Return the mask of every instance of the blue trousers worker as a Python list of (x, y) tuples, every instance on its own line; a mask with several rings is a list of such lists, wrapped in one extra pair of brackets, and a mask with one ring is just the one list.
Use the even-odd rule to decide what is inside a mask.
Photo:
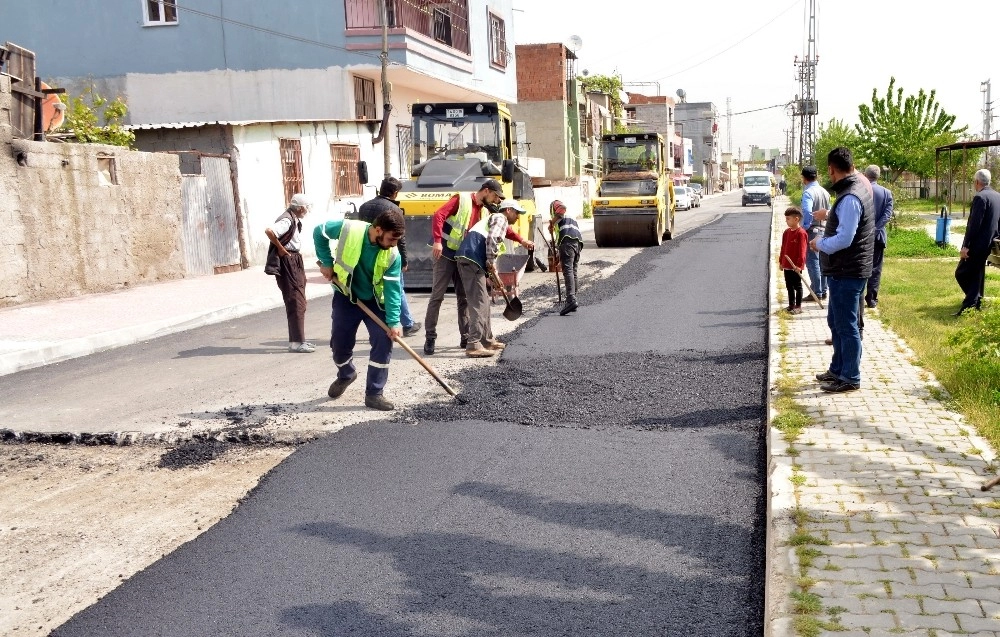
[[(372, 345), (366, 379), (366, 396), (377, 396), (382, 394), (388, 378), (393, 342), (382, 328), (343, 294), (334, 292), (332, 302), (332, 331), (330, 344), (337, 369), (337, 379), (346, 380), (355, 377), (357, 373), (353, 358), (358, 328), (361, 323), (365, 324)], [(368, 301), (357, 301), (364, 304), (384, 322), (386, 318), (385, 313), (373, 299)]]
[(859, 385), (861, 380), (860, 366), (862, 354), (862, 341), (859, 326), (859, 314), (867, 279), (857, 278), (843, 278), (829, 277), (828, 325), (831, 331), (833, 343), (833, 353), (829, 373), (844, 382)]

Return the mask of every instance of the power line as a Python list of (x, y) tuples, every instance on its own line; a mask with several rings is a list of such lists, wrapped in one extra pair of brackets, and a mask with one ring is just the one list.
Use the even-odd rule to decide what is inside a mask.
[(654, 79), (661, 80), (670, 78), (698, 67), (716, 58), (734, 48), (773, 23), (794, 7), (802, 2), (802, 0), (797, 0), (779, 13), (766, 23), (726, 48), (709, 57), (683, 69), (667, 75), (661, 76)]

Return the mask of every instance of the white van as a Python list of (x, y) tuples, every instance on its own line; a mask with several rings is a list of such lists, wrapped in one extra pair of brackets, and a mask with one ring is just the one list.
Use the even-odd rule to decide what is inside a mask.
[(763, 204), (768, 206), (772, 206), (772, 199), (774, 195), (773, 186), (773, 177), (771, 173), (767, 171), (749, 171), (744, 174), (743, 181), (742, 204), (745, 207), (750, 204)]

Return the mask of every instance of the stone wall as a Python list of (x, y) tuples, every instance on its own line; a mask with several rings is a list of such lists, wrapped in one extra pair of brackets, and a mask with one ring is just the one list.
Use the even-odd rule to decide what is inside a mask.
[(138, 152), (115, 146), (35, 142), (12, 138), (9, 124), (10, 78), (0, 77), (0, 227), (0, 307), (121, 289), (140, 284), (180, 278), (186, 274), (182, 249), (182, 213), (178, 156)]

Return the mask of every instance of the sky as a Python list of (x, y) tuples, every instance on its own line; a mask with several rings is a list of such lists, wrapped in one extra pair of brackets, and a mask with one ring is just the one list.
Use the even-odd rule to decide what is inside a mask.
[[(513, 37), (516, 44), (560, 42), (568, 44), (572, 35), (581, 37), (576, 72), (621, 75), (628, 91), (675, 96), (683, 88), (689, 102), (713, 102), (721, 115), (719, 129), (722, 152), (729, 150), (726, 120), (727, 97), (732, 111), (732, 152), (748, 159), (750, 146), (785, 149), (792, 120), (787, 109), (775, 108), (747, 114), (737, 114), (789, 102), (800, 91), (794, 57), (803, 58), (808, 37), (808, 0), (721, 0), (682, 2), (663, 0), (635, 0), (616, 4), (591, 0), (514, 0)], [(984, 94), (981, 83), (992, 79), (991, 95), (996, 115), (1000, 109), (1000, 0), (953, 0), (933, 4), (908, 0), (816, 0), (817, 98), (819, 102), (819, 124), (836, 117), (850, 124), (858, 123), (858, 105), (871, 102), (873, 88), (884, 98), (891, 76), (907, 95), (934, 90), (941, 109), (956, 116), (956, 126), (969, 126), (969, 133), (982, 135)]]

